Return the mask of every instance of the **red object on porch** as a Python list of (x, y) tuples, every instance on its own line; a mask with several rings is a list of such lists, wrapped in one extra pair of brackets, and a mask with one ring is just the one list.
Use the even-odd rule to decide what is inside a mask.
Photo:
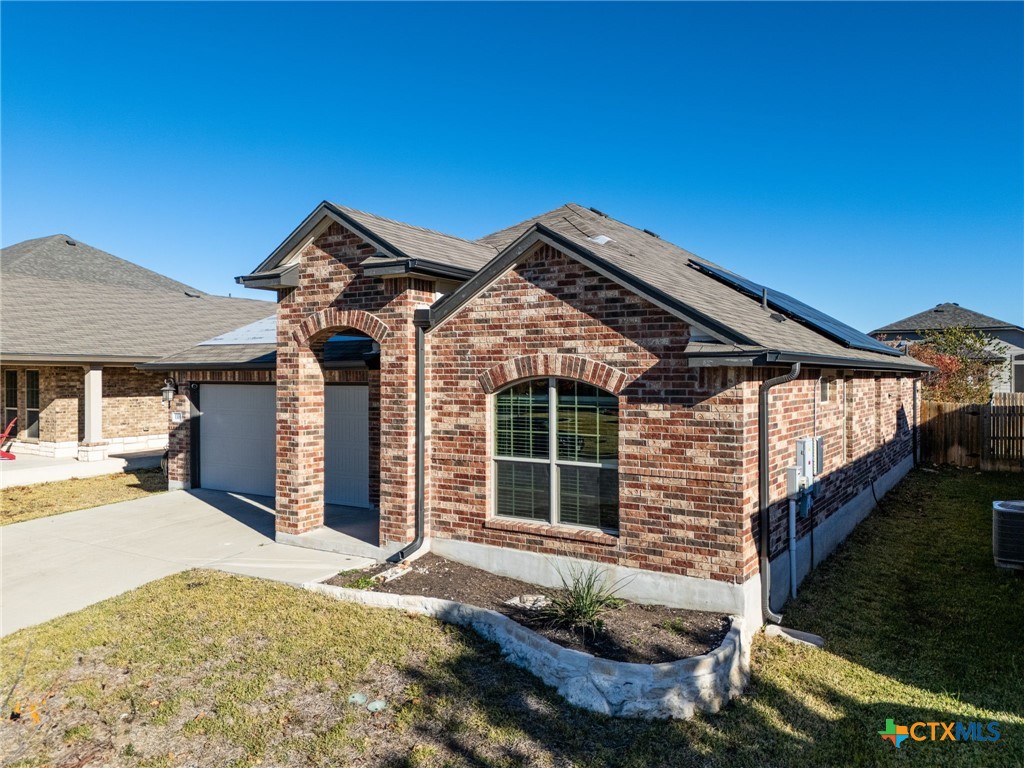
[(12, 453), (2, 450), (2, 446), (8, 441), (11, 430), (17, 419), (15, 418), (9, 423), (4, 431), (0, 436), (0, 460), (15, 460), (16, 456)]

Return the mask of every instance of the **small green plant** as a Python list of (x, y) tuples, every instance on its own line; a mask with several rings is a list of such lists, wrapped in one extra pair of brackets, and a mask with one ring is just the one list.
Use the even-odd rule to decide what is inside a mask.
[(376, 585), (376, 581), (373, 577), (364, 575), (346, 584), (347, 588), (364, 590), (369, 589)]
[(589, 633), (594, 636), (604, 628), (601, 615), (622, 605), (624, 601), (616, 596), (622, 581), (610, 583), (605, 570), (597, 566), (570, 566), (566, 572), (558, 571), (563, 586), (561, 591), (551, 596), (550, 601), (541, 611), (540, 617), (551, 625), (580, 631), (585, 635)]
[(92, 727), (87, 724), (83, 724), (74, 726), (65, 730), (64, 735), (64, 741), (68, 744), (73, 744), (77, 742), (90, 739), (92, 736)]

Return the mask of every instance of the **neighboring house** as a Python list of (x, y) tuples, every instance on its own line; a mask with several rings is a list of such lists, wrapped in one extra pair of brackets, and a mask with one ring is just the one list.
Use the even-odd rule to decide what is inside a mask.
[(992, 391), (997, 393), (1024, 392), (1024, 328), (965, 308), (956, 303), (944, 303), (919, 313), (874, 330), (869, 334), (880, 340), (912, 342), (922, 340), (925, 332), (936, 331), (953, 327), (966, 327), (979, 332), (993, 339), (995, 343), (1003, 347), (998, 354), (994, 354), (991, 361), (996, 369), (992, 384)]
[(212, 296), (60, 234), (14, 244), (0, 252), (0, 308), (0, 394), (4, 426), (17, 416), (14, 452), (89, 460), (105, 458), (110, 453), (165, 448), (167, 441), (167, 407), (161, 400), (162, 375), (135, 369), (136, 364), (168, 355), (189, 339), (196, 342), (274, 312), (268, 302)]
[(381, 555), (408, 556), (423, 538), (437, 554), (532, 582), (557, 583), (557, 568), (581, 559), (608, 565), (626, 597), (746, 615), (756, 627), (767, 612), (769, 560), (771, 605), (777, 609), (790, 589), (786, 470), (795, 464), (797, 438), (824, 438), (815, 504), (799, 522), (794, 554), (798, 581), (836, 546), (913, 463), (919, 375), (930, 368), (773, 290), (767, 292), (649, 233), (572, 203), (476, 241), (465, 240), (324, 202), (241, 284), (277, 292), (276, 346), (266, 326), (181, 352), (145, 367), (172, 373), (180, 392), (172, 404), (169, 478), (173, 487), (206, 487), (276, 496), (278, 540), (303, 543), (324, 520), (325, 503), (378, 507)]

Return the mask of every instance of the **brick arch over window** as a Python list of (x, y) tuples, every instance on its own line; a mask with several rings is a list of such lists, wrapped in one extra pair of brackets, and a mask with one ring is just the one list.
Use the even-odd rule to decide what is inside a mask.
[(627, 376), (623, 371), (601, 362), (580, 356), (564, 354), (539, 354), (516, 357), (492, 367), (480, 376), (479, 380), (485, 392), (491, 394), (514, 382), (525, 379), (548, 376), (573, 379), (591, 384), (613, 394), (618, 395), (627, 383)]
[(361, 310), (340, 310), (336, 308), (329, 308), (308, 316), (293, 333), (293, 338), (301, 345), (307, 345), (310, 340), (326, 331), (342, 328), (349, 328), (360, 331), (379, 343), (383, 343), (390, 333), (390, 329), (375, 315)]

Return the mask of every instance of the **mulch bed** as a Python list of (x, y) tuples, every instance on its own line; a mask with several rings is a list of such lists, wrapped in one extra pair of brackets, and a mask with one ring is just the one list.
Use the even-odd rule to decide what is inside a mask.
[(368, 579), (389, 568), (386, 564), (370, 570), (340, 574), (326, 583), (347, 587), (365, 587), (374, 591), (401, 594), (413, 594), (456, 601), (494, 610), (527, 626), (555, 643), (611, 660), (638, 663), (661, 663), (703, 654), (715, 649), (723, 640), (729, 629), (729, 617), (718, 613), (686, 610), (627, 602), (602, 614), (603, 627), (595, 636), (575, 630), (552, 626), (540, 618), (536, 612), (506, 604), (507, 599), (525, 595), (552, 595), (558, 591), (501, 576), (428, 554), (412, 562), (409, 570), (398, 578), (366, 587)]

